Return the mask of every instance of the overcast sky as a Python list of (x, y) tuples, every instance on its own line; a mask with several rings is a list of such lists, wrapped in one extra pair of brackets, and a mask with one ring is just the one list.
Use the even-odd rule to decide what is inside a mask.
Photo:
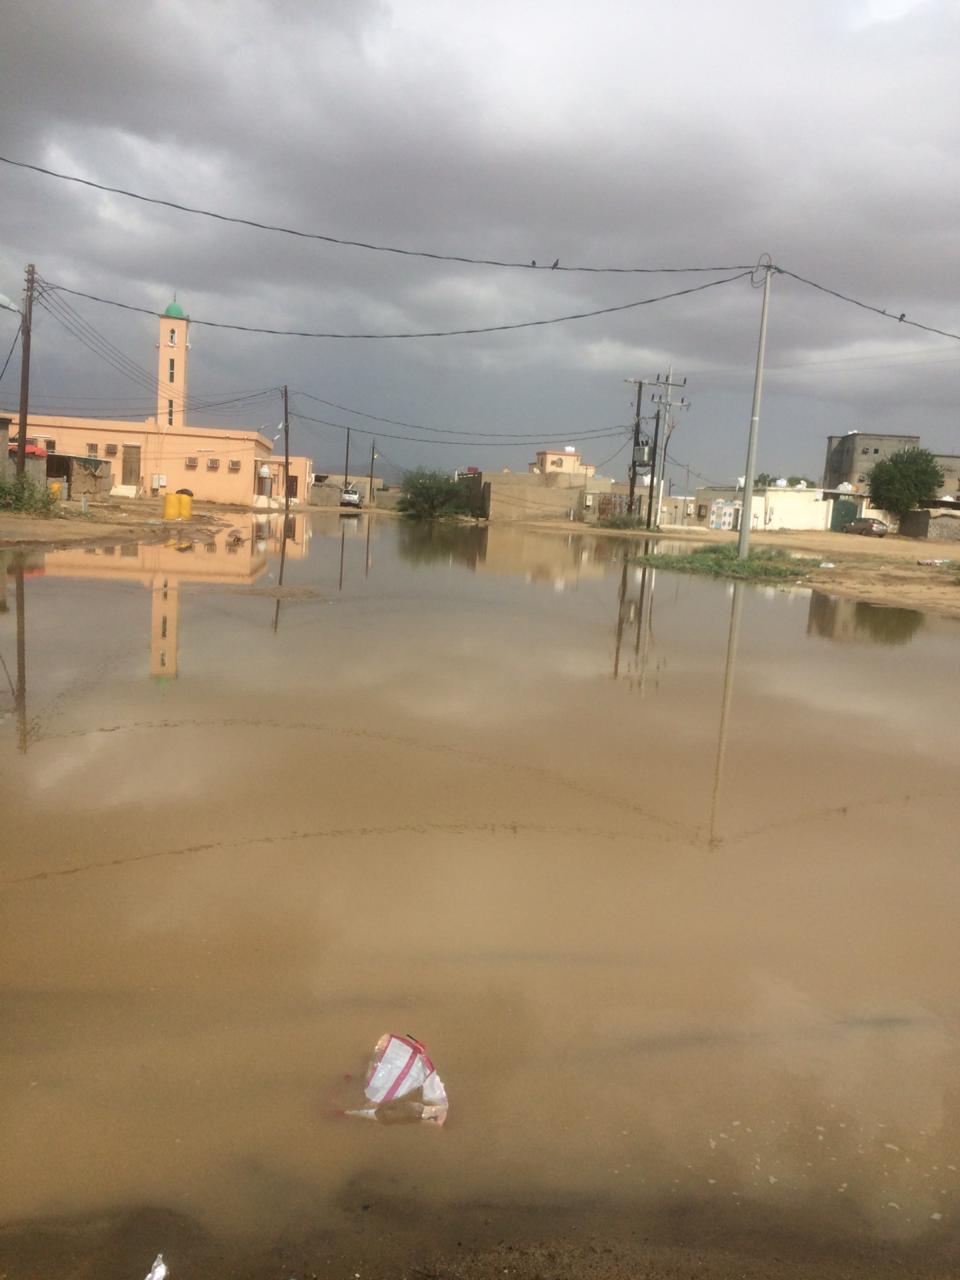
[[(960, 9), (956, 0), (682, 0), (650, 5), (631, 0), (486, 0), (472, 5), (449, 0), (6, 0), (0, 61), (0, 152), (9, 157), (183, 203), (340, 237), (449, 254), (590, 266), (718, 266), (753, 263), (766, 251), (781, 266), (899, 314), (957, 333)], [(583, 433), (630, 422), (633, 391), (623, 379), (654, 376), (672, 362), (692, 407), (678, 416), (670, 452), (704, 476), (721, 480), (743, 472), (761, 294), (745, 280), (653, 306), (515, 333), (400, 341), (306, 340), (192, 329), (191, 394), (201, 397), (283, 384), (382, 417), (469, 433), (519, 433), (577, 444), (598, 464), (619, 448), (620, 438), (584, 441)], [(707, 276), (585, 274), (473, 266), (391, 255), (261, 232), (137, 203), (1, 165), (0, 291), (19, 299), (27, 261), (47, 280), (161, 311), (175, 291), (190, 316), (273, 328), (383, 332), (507, 324), (619, 304), (703, 282)], [(821, 476), (825, 435), (850, 430), (916, 431), (932, 449), (960, 453), (960, 344), (887, 320), (774, 276), (758, 468)], [(41, 307), (33, 330), (37, 405), (146, 413), (146, 391), (94, 356)], [(416, 433), (385, 425), (376, 429), (385, 463), (525, 467), (532, 446), (422, 445), (388, 437)], [(154, 372), (155, 321), (73, 298), (70, 304), (134, 362)], [(328, 468), (341, 466), (343, 432), (297, 421), (294, 447)], [(277, 397), (212, 421), (257, 427), (279, 421)], [(303, 412), (370, 429), (369, 422), (296, 398)], [(14, 338), (16, 317), (0, 311), (0, 361)], [(16, 361), (0, 389), (6, 407), (16, 399)], [(626, 449), (604, 471), (625, 474)], [(360, 455), (371, 437), (353, 436)]]

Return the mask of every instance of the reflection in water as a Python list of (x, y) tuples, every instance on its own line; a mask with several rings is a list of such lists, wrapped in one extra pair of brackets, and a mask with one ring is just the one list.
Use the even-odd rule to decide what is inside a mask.
[[(676, 576), (624, 561), (622, 540), (465, 527), (447, 530), (431, 576), (412, 527), (382, 519), (343, 560), (343, 608), (302, 608), (275, 642), (257, 579), (269, 547), (282, 557), (286, 582), (333, 579), (354, 523), (315, 516), (314, 560), (304, 573), (287, 528), (237, 530), (232, 546), (47, 554), (47, 577), (114, 579), (113, 587), (30, 582), (31, 754), (22, 760), (14, 733), (0, 733), (0, 767), (12, 781), (0, 899), (0, 1016), (9, 1035), (0, 1108), (0, 1163), (18, 1172), (0, 1191), (2, 1220), (68, 1216), (131, 1204), (183, 1211), (209, 1230), (287, 1241), (348, 1209), (370, 1225), (396, 1207), (428, 1224), (497, 1201), (563, 1214), (571, 1203), (609, 1205), (624, 1217), (693, 1205), (764, 1206), (789, 1231), (799, 1206), (850, 1216), (853, 1230), (923, 1232), (954, 1210), (960, 1137), (956, 1099), (955, 735), (896, 734), (898, 726), (934, 719), (954, 656), (933, 620), (915, 642), (924, 663), (808, 643), (804, 598)], [(402, 1144), (408, 1135), (322, 1121), (328, 1090), (385, 1029), (421, 1032), (441, 1058), (456, 1110), (441, 1143)], [(143, 672), (144, 591), (157, 592), (150, 642), (174, 667), (181, 582), (247, 583), (251, 597), (188, 590), (181, 641), (193, 676), (164, 686), (162, 710)], [(14, 707), (14, 574), (0, 637)], [(737, 662), (742, 609), (750, 659)], [(837, 694), (843, 695), (844, 734), (835, 731)], [(187, 1266), (213, 1280), (230, 1268)]]
[(404, 520), (398, 527), (397, 548), (403, 559), (410, 563), (424, 565), (442, 561), (464, 565), (472, 569), (485, 559), (489, 526), (463, 525), (457, 522)]
[(725, 660), (720, 720), (711, 797), (709, 838), (712, 846), (719, 843), (717, 824), (732, 702), (737, 653), (739, 644), (744, 587), (740, 581), (734, 581), (732, 587), (730, 613)]
[(25, 570), (23, 553), (0, 552), (0, 613), (9, 613), (7, 594), (7, 575), (12, 576), (14, 580), (16, 635), (15, 681), (4, 655), (0, 652), (0, 660), (5, 680), (13, 700), (14, 716), (17, 728), (17, 746), (20, 753), (25, 754), (28, 748), (27, 705), (25, 595), (24, 579)]
[(843, 642), (870, 643), (884, 645), (906, 645), (924, 627), (924, 615), (916, 610), (876, 605), (814, 591), (810, 600), (807, 630), (808, 634)]

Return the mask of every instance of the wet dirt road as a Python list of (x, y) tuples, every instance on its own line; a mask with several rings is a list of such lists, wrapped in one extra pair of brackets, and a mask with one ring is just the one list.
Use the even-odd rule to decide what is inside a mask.
[[(401, 1274), (441, 1250), (448, 1273), (474, 1274), (458, 1256), (491, 1250), (488, 1270), (564, 1274), (562, 1259), (501, 1251), (576, 1236), (647, 1254), (702, 1244), (701, 1275), (734, 1248), (740, 1275), (793, 1251), (819, 1274), (875, 1274), (908, 1258), (912, 1273), (950, 1274), (956, 1259), (960, 1150), (958, 1118), (957, 731), (950, 721), (960, 630), (955, 622), (806, 593), (750, 588), (633, 568), (617, 540), (462, 527), (425, 532), (390, 520), (296, 518), (279, 578), (278, 523), (246, 521), (202, 545), (57, 551), (6, 564), (0, 647), (7, 675), (0, 735), (4, 845), (0, 907), (2, 1050), (0, 1262), (8, 1275), (141, 1276), (161, 1248), (180, 1275)], [(441, 1132), (330, 1118), (358, 1092), (367, 1054), (383, 1031), (411, 1032), (426, 1042), (451, 1094), (450, 1121)], [(575, 1255), (579, 1274), (639, 1274), (630, 1257)]]

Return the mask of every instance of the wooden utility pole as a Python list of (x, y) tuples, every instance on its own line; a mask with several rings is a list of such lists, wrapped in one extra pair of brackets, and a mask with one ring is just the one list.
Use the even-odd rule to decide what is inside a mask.
[(376, 443), (373, 439), (371, 446), (370, 466), (369, 475), (368, 502), (368, 506), (374, 506), (374, 463), (376, 456)]
[(35, 284), (35, 264), (29, 264), (27, 268), (24, 296), (24, 306), (21, 315), (21, 354), (19, 420), (16, 466), (17, 475), (22, 476), (25, 470), (27, 423), (29, 399), (30, 356), (31, 342), (32, 312)]
[(628, 514), (633, 515), (635, 503), (636, 483), (640, 445), (642, 398), (644, 386), (643, 380), (637, 380), (637, 395), (633, 439), (633, 449), (629, 477)]
[(657, 471), (658, 451), (662, 420), (664, 416), (663, 404), (657, 406), (652, 451), (652, 462), (649, 479), (648, 502), (646, 514), (646, 528), (651, 530), (654, 505), (654, 487)]

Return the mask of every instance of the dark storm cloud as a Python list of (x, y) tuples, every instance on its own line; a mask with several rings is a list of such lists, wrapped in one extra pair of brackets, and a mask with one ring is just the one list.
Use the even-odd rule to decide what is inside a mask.
[[(469, 9), (432, 0), (322, 3), (59, 3), (16, 0), (6, 7), (0, 131), (3, 153), (120, 186), (262, 220), (402, 246), (523, 260), (624, 264), (750, 263), (766, 250), (787, 267), (878, 304), (955, 331), (957, 7), (932, 0), (795, 0), (776, 6), (745, 0), (724, 7), (686, 0), (648, 12), (622, 0), (516, 6), (497, 0)], [(628, 421), (630, 393), (621, 380), (674, 365), (688, 373), (693, 410), (680, 421), (673, 449), (711, 476), (740, 471), (760, 298), (746, 281), (691, 298), (553, 329), (412, 343), (314, 343), (194, 330), (194, 390), (289, 383), (378, 414), (468, 429), (558, 433)], [(16, 295), (23, 262), (34, 259), (47, 279), (159, 308), (175, 287), (194, 316), (289, 328), (400, 330), (495, 324), (619, 304), (683, 284), (672, 277), (548, 275), (405, 259), (234, 228), (5, 169), (0, 289)], [(760, 465), (818, 472), (826, 432), (911, 425), (938, 449), (957, 449), (958, 346), (870, 316), (778, 276), (774, 289)], [(131, 393), (43, 315), (39, 383), (46, 394), (105, 394), (127, 403)], [(79, 302), (85, 315), (140, 363), (152, 363), (152, 323)], [(524, 464), (527, 450), (432, 450), (398, 441), (390, 451), (398, 460)], [(327, 463), (342, 448), (339, 434), (318, 428), (303, 444)], [(589, 450), (597, 462), (611, 452), (605, 441)]]

